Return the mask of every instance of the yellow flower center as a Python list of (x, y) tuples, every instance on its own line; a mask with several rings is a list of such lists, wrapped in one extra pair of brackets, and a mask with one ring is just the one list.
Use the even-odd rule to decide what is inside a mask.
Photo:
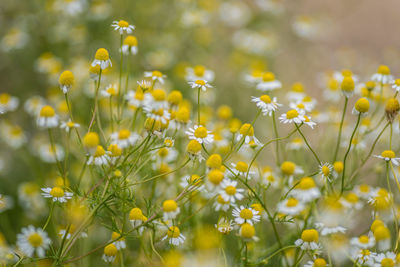
[(245, 123), (247, 124), (243, 124), (240, 129), (240, 134), (247, 136), (254, 136), (254, 129), (251, 124)]
[(240, 229), (240, 233), (243, 238), (252, 238), (255, 234), (255, 230), (254, 226), (248, 223), (244, 223), (241, 227)]
[(373, 231), (375, 239), (378, 241), (384, 240), (390, 238), (390, 232), (388, 228), (382, 225), (383, 226), (377, 226), (374, 232)]
[(129, 23), (128, 22), (124, 20), (120, 20), (118, 23), (118, 26), (121, 27), (128, 27), (129, 25)]
[(32, 247), (33, 246), (35, 248), (40, 247), (43, 243), (43, 239), (41, 235), (35, 232), (28, 236), (28, 241)]
[(236, 188), (233, 186), (228, 186), (225, 188), (225, 192), (229, 195), (235, 195), (236, 191)]
[(205, 67), (201, 65), (198, 65), (194, 67), (194, 74), (197, 76), (202, 77), (205, 73), (206, 69)]
[(152, 94), (153, 98), (157, 101), (164, 101), (166, 98), (166, 94), (164, 90), (162, 89), (157, 89), (153, 90)]
[(349, 193), (345, 196), (346, 200), (350, 203), (354, 203), (353, 204), (358, 202), (358, 200), (359, 200), (357, 195), (355, 193), (351, 192)]
[(127, 36), (124, 40), (124, 45), (129, 45), (127, 46), (133, 47), (137, 46), (138, 42), (137, 43), (137, 38), (134, 36), (131, 35)]
[(342, 82), (341, 87), (342, 90), (347, 92), (351, 92), (354, 91), (354, 86), (355, 88), (354, 81), (351, 76), (349, 77), (350, 76), (345, 76)]
[(355, 109), (361, 113), (369, 112), (368, 111), (370, 106), (369, 101), (365, 98), (360, 98), (360, 100), (359, 98), (355, 104)]
[(383, 75), (390, 75), (390, 68), (388, 66), (384, 65), (380, 65), (378, 68), (377, 73)]
[(51, 196), (59, 198), (57, 197), (63, 197), (64, 195), (64, 190), (62, 188), (58, 187), (55, 187), (51, 189), (50, 194)]
[(115, 245), (114, 244), (111, 244), (107, 245), (104, 249), (104, 254), (107, 256), (116, 256), (118, 251)]
[(236, 170), (238, 170), (240, 172), (245, 173), (243, 172), (247, 172), (248, 168), (248, 164), (242, 161), (238, 161), (240, 162), (237, 162), (236, 167), (235, 166)]
[(300, 182), (297, 187), (303, 190), (307, 190), (311, 188), (314, 188), (315, 187), (315, 183), (313, 179), (310, 177), (305, 177), (301, 179)]
[(169, 150), (168, 149), (164, 147), (164, 148), (159, 149), (158, 154), (159, 156), (163, 158), (167, 156), (169, 154)]
[(99, 137), (97, 133), (93, 132), (88, 132), (84, 137), (83, 139), (83, 143), (85, 147), (94, 148), (95, 146), (96, 148), (99, 143)]
[(97, 147), (97, 148), (95, 152), (94, 157), (100, 157), (104, 155), (105, 153), (105, 152), (104, 148), (100, 145), (98, 146)]
[(165, 212), (169, 212), (176, 211), (178, 207), (176, 201), (174, 200), (165, 200), (163, 203), (163, 209)]
[(113, 87), (111, 87), (106, 90), (108, 94), (112, 95), (110, 96), (115, 96), (117, 92), (115, 88)]
[(369, 241), (369, 237), (365, 235), (363, 235), (359, 237), (359, 242), (363, 244), (367, 244)]
[(10, 100), (11, 96), (10, 95), (6, 93), (2, 93), (1, 95), (0, 93), (0, 103), (3, 104), (7, 104)]
[(330, 172), (330, 168), (328, 166), (324, 165), (323, 165), (321, 169), (322, 172), (324, 176), (329, 176)]
[(363, 184), (359, 186), (359, 188), (360, 192), (367, 193), (370, 191), (369, 185), (365, 184)]
[(301, 239), (306, 242), (318, 242), (319, 238), (319, 236), (318, 232), (314, 229), (306, 229), (308, 230), (304, 230), (301, 235)]
[(224, 173), (221, 170), (217, 169), (212, 169), (208, 174), (208, 179), (212, 184), (216, 185), (220, 184), (224, 177)]
[(203, 86), (207, 83), (203, 80), (196, 80), (195, 83), (198, 85)]
[(390, 98), (387, 102), (385, 107), (385, 111), (388, 112), (398, 112), (400, 110), (400, 106), (399, 101), (395, 98)]
[(122, 153), (122, 149), (117, 146), (119, 145), (115, 144), (110, 144), (107, 150), (111, 152), (111, 156), (113, 157), (117, 157), (121, 155)]
[(341, 173), (343, 170), (343, 166), (344, 168), (343, 162), (339, 161), (335, 161), (337, 162), (334, 162), (333, 166), (334, 170), (338, 173)]
[(287, 113), (286, 111), (286, 118), (288, 119), (292, 119), (298, 117), (299, 114), (297, 110), (293, 109), (291, 111), (290, 109)]
[(96, 51), (95, 55), (95, 59), (98, 60), (105, 61), (109, 59), (109, 55), (108, 51), (104, 48), (100, 48)]
[(171, 226), (170, 228), (169, 226), (168, 232), (167, 234), (169, 238), (178, 238), (180, 235), (180, 230), (179, 228), (175, 226)]
[(395, 265), (393, 259), (389, 258), (384, 258), (381, 262), (381, 266), (384, 267), (394, 267)]
[(297, 199), (293, 198), (289, 198), (287, 201), (286, 206), (289, 207), (293, 207), (297, 206), (299, 201)]
[(40, 112), (40, 116), (43, 117), (48, 117), (46, 118), (53, 117), (55, 115), (55, 111), (54, 110), (51, 106), (47, 105), (45, 106), (43, 106)]
[(267, 72), (263, 74), (262, 77), (262, 78), (264, 82), (270, 82), (275, 80), (275, 75), (271, 72)]
[(313, 267), (326, 267), (327, 265), (326, 261), (325, 260), (321, 258), (318, 258), (314, 260)]
[(262, 95), (261, 97), (260, 95), (260, 100), (267, 104), (271, 103), (272, 102), (270, 96), (266, 95)]
[(223, 197), (220, 195), (219, 195), (217, 199), (218, 203), (223, 204), (228, 204), (229, 202), (230, 201), (225, 201)]
[(129, 214), (129, 219), (132, 220), (141, 220), (143, 216), (142, 212), (140, 208), (132, 208)]
[(168, 102), (172, 104), (173, 105), (179, 105), (181, 102), (183, 97), (181, 92), (177, 91), (178, 90), (173, 90), (173, 91), (169, 93), (168, 98)]
[(70, 86), (73, 85), (74, 81), (74, 76), (72, 72), (68, 70), (67, 70), (62, 73), (61, 74), (59, 78), (59, 83), (62, 85)]
[(200, 152), (201, 150), (201, 144), (196, 140), (192, 140), (188, 143), (187, 148), (187, 152), (191, 153), (192, 154), (196, 154)]
[(283, 162), (281, 166), (281, 170), (284, 174), (288, 175), (292, 175), (294, 173), (296, 166), (294, 163), (289, 161), (284, 161), (286, 162)]
[(207, 129), (205, 127), (201, 126), (199, 127), (195, 130), (194, 135), (197, 138), (206, 138), (208, 134)]
[(386, 150), (382, 152), (381, 155), (382, 157), (387, 158), (395, 158), (395, 152), (391, 150)]
[(207, 159), (206, 163), (207, 167), (212, 168), (220, 168), (222, 164), (222, 159), (220, 155), (218, 154), (213, 154)]
[(159, 71), (156, 70), (152, 72), (152, 76), (161, 78), (163, 74)]
[(300, 103), (298, 105), (297, 103), (297, 108), (302, 109), (304, 109), (305, 105), (304, 107), (304, 104)]
[(253, 218), (253, 213), (250, 209), (244, 208), (246, 209), (242, 209), (240, 212), (240, 217), (244, 219), (248, 220)]
[(127, 139), (129, 138), (131, 133), (130, 132), (130, 131), (126, 129), (123, 129), (119, 131), (118, 138), (121, 139)]
[(294, 92), (300, 93), (304, 92), (304, 87), (302, 83), (298, 82), (297, 82), (292, 85), (292, 89), (290, 89)]
[(69, 128), (73, 128), (75, 125), (75, 123), (71, 121), (67, 122), (67, 127)]

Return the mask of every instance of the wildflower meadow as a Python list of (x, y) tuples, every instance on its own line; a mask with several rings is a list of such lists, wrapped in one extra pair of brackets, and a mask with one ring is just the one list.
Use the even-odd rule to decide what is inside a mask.
[[(399, 141), (400, 44), (381, 54), (356, 53), (367, 47), (337, 37), (335, 43), (346, 43), (346, 48), (329, 47), (337, 31), (345, 31), (325, 9), (310, 15), (300, 12), (302, 6), (313, 7), (307, 1), (257, 0), (240, 1), (206, 0), (49, 0), (3, 1), (0, 5), (0, 266), (218, 266), (391, 267), (400, 266), (400, 150)], [(344, 1), (353, 8), (360, 1)], [(367, 38), (373, 38), (376, 29), (372, 27)], [(389, 39), (381, 38), (384, 44), (391, 43)]]

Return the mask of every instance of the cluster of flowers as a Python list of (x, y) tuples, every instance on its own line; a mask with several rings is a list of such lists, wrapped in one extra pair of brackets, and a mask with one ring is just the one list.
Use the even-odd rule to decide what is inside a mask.
[[(193, 264), (194, 259), (182, 255), (196, 252), (194, 243), (203, 248), (223, 249), (231, 238), (239, 239), (227, 253), (229, 262), (242, 261), (245, 266), (272, 262), (278, 266), (333, 266), (351, 262), (356, 266), (396, 266), (400, 264), (398, 251), (400, 208), (394, 197), (400, 189), (398, 163), (392, 137), (400, 132), (398, 114), (400, 107), (397, 97), (400, 87), (400, 79), (395, 80), (387, 66), (381, 66), (364, 84), (349, 70), (326, 74), (326, 96), (333, 102), (343, 102), (343, 111), (316, 111), (317, 100), (306, 93), (302, 83), (295, 83), (286, 95), (288, 106), (279, 100), (282, 84), (272, 72), (259, 71), (244, 75), (247, 84), (262, 93), (250, 99), (258, 110), (252, 121), (243, 123), (233, 116), (233, 110), (227, 106), (220, 106), (215, 113), (204, 98), (209, 90), (214, 90), (214, 72), (201, 65), (187, 68), (185, 77), (190, 97), (184, 98), (183, 90), (169, 90), (167, 75), (157, 70), (144, 72), (141, 79), (134, 85), (130, 84), (129, 63), (138, 52), (138, 41), (132, 34), (136, 27), (121, 19), (111, 25), (121, 36), (119, 80), (114, 84), (109, 82), (107, 75), (113, 66), (108, 49), (97, 49), (89, 71), (93, 83), (91, 109), (78, 108), (80, 99), (71, 100), (70, 94), (76, 85), (74, 72), (65, 69), (59, 76), (59, 93), (64, 96), (56, 101), (36, 96), (26, 100), (24, 109), (35, 118), (38, 128), (46, 132), (48, 141), (40, 140), (38, 156), (57, 176), (50, 184), (21, 183), (18, 195), (20, 204), (39, 223), (47, 214), (42, 227), (28, 225), (17, 235), (15, 247), (0, 242), (0, 261), (18, 264), (44, 260), (60, 265), (79, 261), (102, 249), (102, 259), (109, 263), (134, 261), (125, 251), (132, 245), (152, 261), (161, 261), (165, 266)], [(22, 148), (29, 140), (21, 128), (4, 119), (1, 132), (12, 148)], [(0, 112), (3, 117), (19, 108), (19, 99), (3, 92), (0, 96)], [(84, 253), (79, 248), (80, 241), (108, 231), (111, 237)], [(374, 156), (378, 159), (375, 177), (364, 173)], [(10, 196), (0, 196), (0, 211), (12, 208)], [(347, 109), (355, 94), (359, 97), (354, 102), (351, 117), (347, 116)], [(322, 125), (327, 129), (317, 149), (317, 134), (323, 132)], [(378, 144), (386, 147), (381, 154), (375, 155), (375, 148)], [(260, 119), (270, 121), (271, 127), (261, 127)], [(219, 252), (207, 257), (220, 260)], [(357, 221), (356, 214), (363, 214), (362, 222)], [(47, 212), (45, 198), (51, 201)], [(272, 166), (262, 165), (265, 158)], [(256, 135), (256, 123), (261, 130)]]

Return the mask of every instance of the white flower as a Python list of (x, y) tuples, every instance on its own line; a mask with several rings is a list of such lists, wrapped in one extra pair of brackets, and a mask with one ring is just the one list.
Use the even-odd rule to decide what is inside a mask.
[(315, 122), (311, 121), (311, 117), (304, 115), (305, 121), (304, 119), (304, 124), (305, 124), (307, 125), (313, 129), (313, 128), (316, 124)]
[(241, 225), (244, 223), (248, 223), (252, 225), (260, 221), (260, 216), (257, 211), (252, 208), (246, 208), (243, 206), (241, 206), (234, 209), (233, 208), (232, 214), (235, 218), (235, 222), (239, 225)]
[(249, 167), (248, 164), (242, 161), (238, 161), (235, 165), (235, 163), (231, 163), (231, 165), (233, 168), (233, 175), (235, 176), (239, 176), (244, 177), (246, 178), (248, 172), (248, 176), (247, 178), (250, 179), (255, 175), (255, 172), (253, 171), (249, 171)]
[(172, 200), (168, 200), (164, 201), (162, 206), (163, 208), (163, 220), (166, 221), (170, 220), (171, 219), (175, 219), (180, 212), (180, 208), (177, 205), (176, 201)]
[(314, 181), (311, 177), (305, 177), (300, 180), (300, 181), (295, 188), (290, 193), (290, 195), (296, 197), (294, 198), (304, 202), (309, 202), (320, 197), (320, 191), (317, 187)]
[(391, 150), (386, 150), (382, 152), (381, 155), (374, 155), (374, 157), (382, 159), (386, 161), (386, 162), (390, 162), (395, 165), (399, 165), (399, 162), (400, 158), (399, 158), (395, 156), (395, 152)]
[(321, 248), (320, 244), (319, 244), (316, 242), (307, 242), (301, 239), (299, 239), (295, 241), (295, 245), (299, 247), (303, 250), (316, 250)]
[(298, 124), (303, 122), (307, 120), (306, 119), (303, 113), (299, 113), (297, 110), (293, 109), (285, 113), (280, 116), (279, 119), (282, 123), (296, 123)]
[(233, 227), (233, 222), (225, 217), (221, 217), (218, 222), (219, 223), (215, 224), (215, 228), (221, 233), (223, 234), (227, 234), (232, 231)]
[(193, 126), (195, 127), (191, 128), (185, 132), (188, 136), (190, 140), (196, 140), (201, 144), (211, 144), (214, 140), (214, 136), (211, 131), (208, 131), (206, 127), (199, 125), (195, 125)]
[(111, 136), (111, 143), (118, 145), (118, 147), (123, 148), (121, 149), (126, 148), (135, 144), (140, 137), (139, 135), (135, 133), (131, 133), (129, 130), (125, 129), (121, 129), (120, 131), (112, 133)]
[(101, 90), (100, 94), (104, 97), (111, 97), (117, 95), (118, 90), (116, 86), (112, 84), (108, 85), (104, 90)]
[(2, 114), (8, 112), (15, 111), (17, 108), (19, 104), (19, 99), (16, 97), (8, 95), (10, 94), (4, 93), (0, 93), (0, 114)]
[(225, 212), (228, 211), (231, 206), (234, 206), (234, 204), (232, 204), (228, 201), (225, 201), (223, 197), (220, 195), (218, 195), (217, 200), (214, 204), (214, 207), (215, 211), (221, 211), (221, 210)]
[(133, 25), (128, 25), (130, 24), (126, 21), (122, 20), (118, 21), (113, 21), (112, 25), (111, 26), (116, 30), (118, 30), (121, 35), (125, 32), (128, 34), (132, 33), (135, 28), (135, 26)]
[(166, 124), (170, 119), (170, 114), (167, 109), (161, 108), (155, 108), (154, 106), (150, 105), (145, 105), (143, 108), (144, 112), (145, 112), (147, 117), (151, 118), (157, 121), (161, 121), (162, 124)]
[(108, 164), (110, 160), (110, 155), (109, 157), (110, 152), (109, 151), (105, 151), (103, 147), (99, 145), (99, 147), (98, 145), (94, 154), (90, 156), (87, 162), (87, 165), (91, 165), (94, 164), (98, 166), (105, 165), (107, 165)]
[(282, 106), (282, 104), (277, 103), (277, 98), (275, 97), (274, 96), (272, 100), (268, 95), (263, 95), (259, 97), (256, 97), (252, 96), (252, 102), (256, 103), (256, 105), (262, 112), (264, 116), (271, 116), (274, 111), (280, 106)]
[(47, 233), (40, 228), (36, 228), (31, 225), (25, 228), (22, 228), (22, 233), (17, 235), (17, 246), (23, 253), (29, 257), (33, 257), (36, 251), (36, 253), (39, 258), (43, 258), (45, 256), (45, 252), (48, 248), (51, 243), (51, 241), (48, 237)]
[(72, 192), (68, 192), (64, 191), (61, 187), (55, 187), (51, 188), (49, 187), (47, 188), (42, 188), (42, 196), (46, 198), (50, 198), (54, 201), (52, 202), (58, 202), (63, 203), (72, 198), (73, 194)]
[(148, 77), (152, 79), (153, 81), (157, 81), (161, 83), (162, 85), (164, 82), (165, 77), (166, 79), (166, 75), (163, 74), (159, 71), (155, 70), (155, 71), (148, 72), (144, 72), (144, 77)]
[(185, 237), (180, 233), (180, 229), (179, 228), (175, 226), (172, 226), (168, 228), (168, 231), (166, 236), (164, 236), (162, 240), (168, 239), (169, 244), (176, 246), (177, 246), (184, 243), (185, 239)]
[(187, 81), (191, 81), (193, 82), (197, 80), (205, 80), (209, 82), (211, 82), (214, 80), (214, 76), (215, 76), (213, 71), (206, 69), (204, 66), (198, 65), (193, 68), (188, 67), (187, 69), (186, 67), (186, 79)]
[(329, 235), (330, 234), (341, 233), (345, 233), (347, 229), (341, 226), (328, 226), (323, 223), (319, 222), (317, 223), (315, 223), (315, 225), (318, 230), (321, 234), (323, 236)]
[(203, 80), (195, 80), (197, 81), (192, 81), (188, 82), (190, 86), (194, 89), (200, 89), (205, 92), (207, 89), (208, 88), (212, 88), (212, 86), (207, 82), (209, 81)]
[[(374, 260), (375, 262), (373, 266), (376, 267), (377, 267), (396, 266), (396, 254), (392, 252), (384, 252), (386, 253), (382, 253), (375, 255)], [(386, 264), (383, 264), (384, 263)]]
[(350, 240), (350, 244), (357, 247), (361, 249), (367, 249), (372, 248), (375, 244), (375, 240), (374, 236), (370, 233), (367, 237), (367, 235), (362, 235), (358, 237), (355, 237)]
[(396, 90), (398, 92), (400, 92), (400, 79), (395, 79), (397, 80), (394, 80), (392, 84), (392, 88)]
[(263, 73), (262, 80), (256, 85), (256, 89), (257, 89), (264, 92), (266, 91), (270, 91), (281, 88), (282, 86), (281, 82), (275, 79), (275, 75), (274, 74), (270, 72)]
[(56, 163), (58, 159), (58, 161), (62, 161), (64, 158), (64, 152), (63, 147), (57, 144), (54, 145), (54, 147), (50, 144), (42, 144), (39, 148), (39, 155), (41, 159), (45, 162), (50, 163)]
[(244, 192), (244, 189), (237, 188), (237, 181), (233, 181), (228, 179), (224, 179), (221, 183), (221, 188), (220, 192), (219, 192), (223, 199), (228, 202), (228, 201), (234, 203), (236, 199), (240, 201), (244, 197), (242, 193)]
[(71, 129), (75, 129), (80, 127), (80, 124), (72, 122), (70, 119), (68, 122), (62, 122), (60, 126), (61, 129), (65, 129), (66, 132), (69, 133)]
[(55, 112), (53, 108), (50, 106), (46, 105), (41, 108), (37, 121), (37, 125), (40, 127), (45, 128), (54, 128), (58, 126), (58, 117)]
[(286, 215), (295, 216), (297, 215), (304, 210), (305, 207), (303, 203), (294, 198), (291, 197), (291, 198), (286, 199), (278, 203), (277, 208), (277, 210), (278, 212)]

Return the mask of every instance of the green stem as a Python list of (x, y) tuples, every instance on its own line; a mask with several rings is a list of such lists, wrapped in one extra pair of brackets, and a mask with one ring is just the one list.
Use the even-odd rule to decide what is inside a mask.
[(299, 126), (298, 126), (296, 122), (295, 125), (297, 129), (297, 130), (300, 134), (305, 142), (307, 146), (313, 154), (315, 158), (318, 162), (319, 165), (321, 165), (321, 162), (319, 158), (315, 152), (311, 147), (306, 138), (301, 131)]
[[(277, 129), (276, 121), (275, 116), (275, 111), (273, 111), (272, 114), (273, 127), (275, 136), (275, 139), (278, 139), (279, 137)], [(277, 166), (280, 166), (280, 162), (279, 147), (279, 142), (276, 142), (275, 145), (276, 145), (275, 149), (276, 149)]]
[(100, 68), (98, 80), (97, 85), (95, 91), (94, 107), (91, 120), (88, 128), (88, 132), (90, 132), (91, 128), (93, 125), (98, 104), (97, 105), (98, 99), (98, 93), (101, 81), (102, 69)]
[(201, 88), (198, 88), (198, 102), (197, 100), (198, 108), (198, 125), (200, 125), (200, 96)]
[(339, 128), (338, 138), (337, 139), (335, 152), (334, 157), (332, 162), (335, 162), (337, 158), (337, 155), (339, 150), (341, 137), (345, 114), (347, 109), (348, 102), (348, 98), (346, 97), (345, 96), (345, 101), (343, 111)]
[(50, 212), (48, 217), (42, 229), (45, 230), (49, 223), (52, 216), (55, 204), (55, 202), (53, 201), (50, 208)]

